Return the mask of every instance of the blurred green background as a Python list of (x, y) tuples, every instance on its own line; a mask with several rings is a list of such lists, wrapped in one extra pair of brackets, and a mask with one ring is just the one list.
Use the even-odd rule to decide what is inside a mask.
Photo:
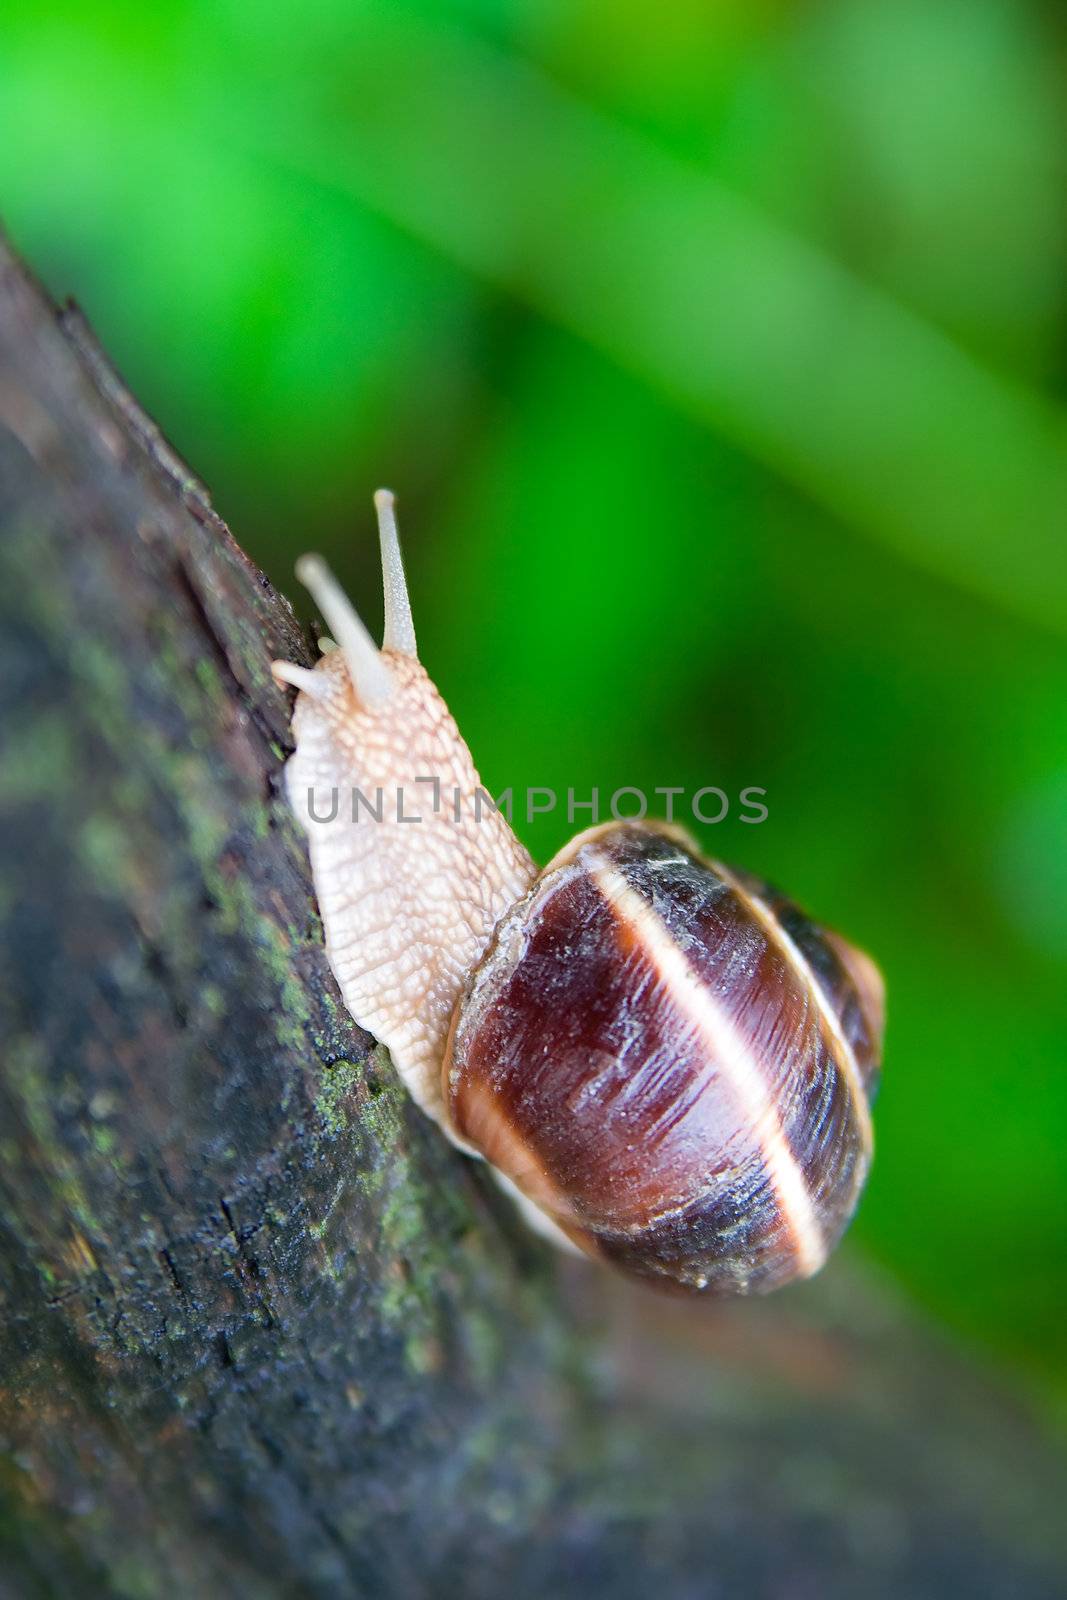
[[(153, 4), (6, 2), (0, 22), (0, 213), (54, 293), (76, 295), (138, 395), (201, 475), (243, 544), (290, 593), (293, 557), (307, 547), (327, 552), (374, 626), (380, 618), (370, 492), (382, 481), (396, 487), (422, 649), (492, 787), (766, 786), (770, 820), (697, 830), (711, 851), (770, 877), (871, 948), (889, 975), (890, 1026), (875, 1173), (852, 1239), (949, 1326), (1036, 1382), (1056, 1410), (1067, 1401), (1067, 173), (1067, 23), (1057, 9), (1019, 0), (549, 0), (393, 0), (177, 0)], [(519, 830), (542, 860), (574, 829), (560, 812)]]

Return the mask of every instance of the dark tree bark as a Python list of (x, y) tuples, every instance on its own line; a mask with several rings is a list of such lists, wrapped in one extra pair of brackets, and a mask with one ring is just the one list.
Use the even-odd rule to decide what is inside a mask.
[(8, 253), (0, 257), (0, 655), (2, 864), (0, 868), (0, 1593), (6, 1596), (586, 1596), (1052, 1596), (1066, 1585), (1063, 1466), (1022, 1412), (940, 1343), (847, 1256), (813, 1285), (758, 1305), (689, 1307), (628, 1290), (594, 1268), (560, 1266), (522, 1229), (483, 1172), (453, 1152), (401, 1094), (387, 1059), (345, 1015), (326, 965), (303, 846), (278, 786), (288, 742), (288, 703), (268, 676), (271, 656), (310, 659), (291, 609), (235, 545), (200, 486), (125, 391), (74, 311), (58, 312)]

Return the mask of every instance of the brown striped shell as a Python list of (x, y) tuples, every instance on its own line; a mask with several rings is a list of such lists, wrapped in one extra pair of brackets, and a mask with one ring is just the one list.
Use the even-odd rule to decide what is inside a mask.
[(878, 1070), (883, 1022), (883, 985), (874, 963), (763, 884), (707, 860), (679, 829), (651, 823), (602, 825), (576, 837), (539, 875), (531, 890), (504, 915), (454, 1014), (444, 1065), (444, 1091), (452, 1126), (584, 1250), (642, 1278), (716, 1294), (763, 1292), (817, 1270), (842, 1234), (855, 1208), (872, 1156), (870, 1097)]

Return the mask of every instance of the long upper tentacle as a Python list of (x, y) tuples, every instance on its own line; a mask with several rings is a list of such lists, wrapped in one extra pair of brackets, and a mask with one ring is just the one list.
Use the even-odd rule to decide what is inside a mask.
[(395, 514), (395, 496), (388, 489), (380, 489), (375, 493), (374, 500), (379, 524), (384, 596), (384, 627), (383, 648), (417, 657), (416, 640), (408, 591), (401, 556)]
[(394, 684), (389, 670), (370, 634), (323, 559), (316, 555), (304, 555), (296, 563), (296, 574), (312, 595), (344, 655), (357, 697), (366, 705), (378, 703), (388, 696)]

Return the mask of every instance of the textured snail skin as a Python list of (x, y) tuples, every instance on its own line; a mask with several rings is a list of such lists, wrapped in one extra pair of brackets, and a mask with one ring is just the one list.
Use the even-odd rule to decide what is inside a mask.
[(872, 1154), (869, 1100), (881, 1048), (884, 991), (874, 964), (765, 886), (703, 859), (681, 830), (644, 824), (610, 824), (578, 836), (548, 865), (529, 893), (505, 915), (454, 1016), (444, 1067), (445, 1096), (454, 1131), (486, 1156), (583, 1249), (643, 1279), (715, 1294), (762, 1292), (818, 1270), (854, 1212)]
[[(421, 665), (411, 657), (384, 650), (381, 657), (394, 682), (385, 717), (357, 701), (341, 651), (332, 651), (317, 665), (318, 699), (301, 696), (292, 721), (297, 748), (286, 769), (286, 785), (296, 813), (306, 830), (330, 963), (349, 1012), (388, 1046), (410, 1092), (427, 1114), (442, 1122), (440, 1061), (456, 997), (487, 944), (499, 916), (533, 881), (537, 870), (501, 815), (491, 811), (477, 816), (473, 799), (480, 780), (453, 720)], [(399, 821), (395, 807), (383, 803), (381, 819), (353, 822), (351, 795), (394, 797), (402, 783), (408, 813), (420, 817), (417, 823)], [(432, 773), (447, 797), (458, 791), (464, 799), (458, 822), (448, 801), (435, 810), (429, 793), (415, 781), (419, 773)]]

